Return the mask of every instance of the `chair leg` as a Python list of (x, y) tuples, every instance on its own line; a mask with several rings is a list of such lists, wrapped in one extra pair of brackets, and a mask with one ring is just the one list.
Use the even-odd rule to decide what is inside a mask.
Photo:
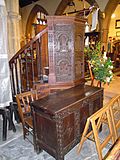
[(24, 139), (25, 139), (28, 132), (26, 128), (25, 127), (24, 125), (23, 127), (23, 135)]
[(9, 108), (8, 106), (9, 112), (8, 118), (9, 124), (9, 130), (13, 130), (13, 132), (16, 132), (16, 130), (15, 126), (13, 122), (13, 112), (14, 114), (13, 109), (14, 106), (13, 106), (11, 102)]
[(16, 129), (13, 122), (11, 113), (10, 106), (0, 109), (0, 114), (2, 115), (3, 121), (3, 128), (2, 139), (4, 142), (7, 138), (7, 119), (9, 123), (9, 125), (8, 129), (11, 130), (12, 128), (13, 132), (16, 132)]
[(3, 110), (2, 114), (3, 120), (3, 127), (2, 140), (5, 141), (7, 137), (7, 111)]
[(94, 80), (93, 78), (91, 81), (91, 86), (93, 86)]
[(12, 118), (13, 120), (13, 115), (14, 113), (15, 119), (17, 122), (17, 123), (21, 123), (20, 122), (19, 114), (17, 108), (17, 103), (13, 102), (11, 103), (10, 104), (10, 109)]
[(101, 152), (102, 148), (101, 149), (100, 151), (100, 142), (97, 130), (97, 127), (94, 120), (93, 122), (92, 120), (91, 125), (92, 123), (93, 132), (95, 140), (96, 147), (98, 154), (99, 160), (102, 160), (102, 150)]
[(14, 124), (13, 121), (10, 109), (9, 111), (10, 111), (7, 116), (8, 122), (9, 120), (9, 124), (8, 128), (9, 130), (13, 130), (13, 132), (16, 132), (16, 129)]
[(87, 138), (86, 137), (89, 127), (90, 123), (89, 119), (88, 119), (85, 126), (81, 139), (79, 144), (78, 147), (77, 153), (79, 154), (81, 149), (84, 142)]

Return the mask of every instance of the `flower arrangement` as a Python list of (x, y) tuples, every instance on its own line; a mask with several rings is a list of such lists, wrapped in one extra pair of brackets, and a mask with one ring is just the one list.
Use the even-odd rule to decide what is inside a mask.
[(104, 54), (102, 54), (100, 42), (98, 42), (95, 47), (94, 49), (87, 48), (85, 49), (88, 55), (88, 60), (92, 68), (92, 69), (95, 79), (99, 80), (101, 82), (110, 84), (109, 83), (111, 82), (113, 75), (113, 71), (112, 73), (113, 67), (113, 66), (112, 62), (110, 58), (107, 58), (106, 53), (105, 51)]

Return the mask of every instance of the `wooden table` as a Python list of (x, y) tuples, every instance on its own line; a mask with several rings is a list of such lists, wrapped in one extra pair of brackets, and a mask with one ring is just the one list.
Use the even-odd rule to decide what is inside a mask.
[(101, 88), (94, 87), (88, 86), (84, 85), (86, 86), (78, 86), (62, 91), (52, 94), (42, 99), (37, 100), (31, 103), (32, 112), (33, 116), (34, 134), (34, 138), (35, 142), (34, 145), (37, 152), (41, 149), (45, 150), (46, 151), (51, 155), (57, 159), (55, 160), (64, 160), (64, 155), (69, 151), (78, 143), (79, 143), (81, 135), (83, 131), (85, 124), (87, 118), (96, 111), (103, 106), (103, 89)]

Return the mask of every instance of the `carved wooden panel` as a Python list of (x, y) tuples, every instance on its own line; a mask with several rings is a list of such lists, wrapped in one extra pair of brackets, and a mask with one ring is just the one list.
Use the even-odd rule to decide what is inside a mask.
[(42, 142), (43, 147), (45, 145), (49, 145), (49, 147), (50, 147), (54, 150), (56, 150), (57, 141), (56, 138), (57, 140), (56, 127), (56, 123), (55, 121), (51, 121), (49, 118), (49, 117), (40, 116), (42, 115), (36, 112), (35, 114), (36, 118), (36, 124), (40, 124), (40, 127), (37, 127), (36, 130), (37, 134), (38, 132), (37, 136), (38, 142), (40, 139), (40, 143)]
[[(80, 123), (81, 125), (80, 130), (81, 135), (83, 131), (85, 126), (86, 121), (89, 116), (89, 102), (90, 101), (86, 100), (85, 101), (84, 100), (80, 109)], [(92, 107), (93, 109), (93, 106)]]
[(81, 78), (79, 77), (84, 78), (84, 24), (80, 23), (82, 24), (77, 23), (75, 26), (75, 47), (74, 45), (75, 51), (74, 49), (75, 55), (74, 55), (75, 57), (75, 79), (79, 79)]
[(73, 17), (59, 16), (48, 17), (47, 19), (48, 21), (48, 40), (49, 60), (49, 82), (50, 84), (54, 83), (63, 83), (61, 84), (73, 83), (84, 78), (84, 56), (83, 52), (84, 46), (84, 23), (85, 21), (78, 18)]
[(54, 50), (55, 52), (55, 66), (56, 78), (56, 82), (66, 82), (71, 81), (73, 76), (72, 71), (72, 58), (71, 58), (73, 53), (71, 52), (72, 50), (71, 46), (72, 47), (73, 45), (72, 36), (71, 31), (72, 33), (72, 26), (70, 25), (57, 24), (59, 25), (55, 25), (55, 30), (54, 28), (55, 32), (54, 36), (55, 42), (55, 46), (54, 44), (55, 48)]

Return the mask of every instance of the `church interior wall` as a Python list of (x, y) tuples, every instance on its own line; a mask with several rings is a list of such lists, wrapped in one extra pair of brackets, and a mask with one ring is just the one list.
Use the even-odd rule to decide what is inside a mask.
[[(19, 0), (15, 0), (14, 3), (15, 1), (14, 6), (12, 2), (13, 1), (5, 0), (6, 2), (7, 10), (8, 12), (12, 10), (14, 13), (14, 11), (18, 14), (20, 14), (21, 18), (19, 25), (20, 27), (20, 41), (23, 37), (25, 38), (26, 34), (25, 36), (26, 30), (26, 26), (28, 18), (32, 9), (36, 4), (39, 5), (45, 9), (48, 13), (48, 15), (54, 15), (56, 11), (56, 10), (59, 5), (61, 1), (62, 0), (57, 0), (47, 1), (47, 4), (46, 1), (42, 0), (35, 2), (29, 5), (22, 8), (19, 8), (18, 1)], [(119, 36), (119, 33), (120, 29), (115, 29), (115, 23), (116, 19), (120, 19), (120, 17), (118, 17), (118, 15), (120, 7), (116, 7), (119, 9), (116, 9), (116, 17), (113, 19), (111, 19), (109, 31), (108, 37), (110, 36), (114, 37), (116, 36), (116, 32), (118, 32), (118, 36)], [(96, 0), (96, 2), (98, 5), (100, 9), (100, 11), (102, 11), (104, 13), (107, 3), (109, 0), (102, 1), (100, 0)], [(76, 5), (76, 10), (80, 10), (83, 8), (83, 4), (79, 5), (79, 3), (83, 3), (79, 0), (74, 0), (74, 1)], [(88, 22), (91, 26), (91, 20), (92, 14), (91, 14), (88, 19)], [(86, 9), (88, 5), (89, 6), (89, 4), (87, 4), (87, 1), (86, 4)], [(99, 28), (100, 27), (96, 28), (99, 29)], [(118, 38), (120, 37), (116, 37)], [(67, 7), (66, 8), (67, 10)]]
[(20, 8), (21, 17), (22, 25), (22, 29), (23, 27), (22, 32), (23, 30), (23, 35), (25, 35), (25, 31), (28, 18), (30, 13), (32, 9), (35, 5), (39, 5), (45, 9), (48, 13), (48, 15), (54, 15), (57, 8), (60, 2), (60, 0), (57, 0), (47, 1), (47, 4), (46, 1), (42, 0), (40, 1), (36, 2), (22, 8)]
[(106, 6), (109, 0), (96, 0), (97, 3), (101, 11), (104, 12)]
[[(21, 20), (20, 26), (21, 30), (20, 28), (21, 32), (20, 30), (22, 36), (25, 36), (27, 20), (31, 11), (33, 7), (37, 4), (41, 6), (47, 11), (49, 15), (54, 15), (57, 8), (61, 1), (62, 0), (57, 0), (47, 1), (47, 3), (43, 0), (39, 1), (38, 1), (31, 4), (22, 8), (20, 8)], [(98, 7), (99, 6), (101, 11), (104, 11), (106, 5), (108, 1), (109, 0), (105, 0), (103, 4), (103, 1), (97, 0), (95, 1), (98, 3)], [(76, 5), (76, 10), (80, 10), (84, 7), (83, 6), (82, 2), (78, 0), (74, 0), (74, 1)], [(91, 16), (92, 18), (91, 14), (88, 19), (88, 22), (91, 26)], [(88, 5), (86, 1), (86, 7), (85, 5), (86, 9), (89, 5), (89, 3)], [(67, 7), (66, 10), (68, 10)]]
[[(108, 37), (112, 37), (116, 39), (120, 39), (120, 26), (119, 24), (119, 28), (117, 28), (115, 27), (116, 23), (116, 20), (120, 20), (120, 13), (119, 15), (120, 8), (120, 4), (119, 4), (116, 9), (114, 13), (113, 12), (113, 17), (111, 17), (110, 25), (109, 28), (109, 32)], [(120, 25), (120, 22), (119, 23)]]

